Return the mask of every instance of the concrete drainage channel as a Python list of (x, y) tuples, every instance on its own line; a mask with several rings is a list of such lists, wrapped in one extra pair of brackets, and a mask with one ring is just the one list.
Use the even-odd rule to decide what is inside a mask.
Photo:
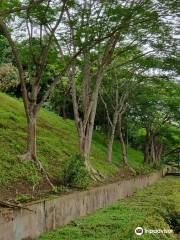
[(71, 221), (91, 213), (100, 208), (102, 208), (120, 199), (122, 199), (131, 195), (135, 192), (137, 188), (143, 188), (154, 183), (167, 173), (167, 168), (162, 169), (164, 170), (157, 171), (146, 176), (142, 176), (131, 179), (118, 182), (98, 187), (85, 191), (80, 192), (76, 192), (66, 195), (56, 197), (52, 199), (47, 199), (33, 202), (24, 206), (30, 210), (24, 209), (11, 209), (5, 208), (0, 209), (0, 240), (26, 240), (35, 239), (43, 233), (64, 225)]

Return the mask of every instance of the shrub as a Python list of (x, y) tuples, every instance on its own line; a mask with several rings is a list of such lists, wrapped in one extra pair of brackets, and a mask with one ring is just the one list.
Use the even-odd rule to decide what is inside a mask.
[(16, 201), (23, 203), (31, 200), (31, 196), (23, 194), (20, 194), (16, 196)]
[(0, 67), (0, 90), (4, 92), (10, 92), (16, 89), (19, 83), (18, 78), (17, 69), (11, 64), (1, 64)]
[(84, 162), (85, 164), (85, 159), (80, 154), (76, 154), (64, 162), (64, 165), (63, 170), (61, 176), (63, 180), (64, 185), (67, 186), (85, 189), (89, 186), (90, 182), (90, 177), (89, 173), (86, 168)]

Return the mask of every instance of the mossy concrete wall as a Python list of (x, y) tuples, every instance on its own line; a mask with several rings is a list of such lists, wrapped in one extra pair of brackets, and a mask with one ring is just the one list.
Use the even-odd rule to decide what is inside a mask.
[(41, 234), (48, 231), (52, 230), (58, 227), (66, 224), (73, 220), (86, 215), (93, 212), (97, 209), (102, 208), (118, 200), (126, 197), (132, 195), (134, 191), (138, 188), (142, 188), (152, 184), (157, 181), (166, 174), (167, 169), (163, 169), (163, 170), (152, 173), (147, 176), (142, 176), (138, 177), (128, 180), (121, 181), (103, 186), (98, 187), (85, 191), (80, 192), (76, 192), (66, 195), (60, 196), (55, 198), (32, 203), (25, 206), (33, 211), (29, 211), (24, 209), (0, 209), (0, 240), (28, 240), (37, 238)]

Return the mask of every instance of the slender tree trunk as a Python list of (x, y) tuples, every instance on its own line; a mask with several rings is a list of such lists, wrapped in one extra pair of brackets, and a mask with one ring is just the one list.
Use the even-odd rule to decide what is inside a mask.
[(160, 162), (162, 153), (163, 151), (163, 145), (164, 144), (161, 143), (157, 144), (156, 149), (156, 161), (159, 162)]
[(89, 157), (89, 127), (88, 124), (85, 128), (84, 130), (84, 127), (80, 127), (82, 128), (78, 131), (80, 131), (79, 144), (80, 152), (82, 155), (83, 157), (84, 155), (85, 159), (88, 159)]
[(81, 155), (84, 157), (85, 161), (85, 166), (88, 171), (89, 172), (92, 179), (96, 181), (101, 181), (104, 176), (98, 172), (98, 171), (94, 169), (89, 160), (90, 154), (91, 145), (92, 137), (93, 125), (89, 124), (87, 124), (86, 127), (81, 127), (78, 132), (79, 132), (79, 146)]
[(67, 98), (68, 97), (64, 96), (62, 109), (63, 117), (64, 118), (66, 119), (67, 118), (66, 107)]
[(113, 146), (114, 138), (114, 134), (111, 134), (110, 138), (108, 142), (108, 154), (107, 159), (111, 164), (112, 160), (112, 154)]
[(154, 145), (154, 149), (155, 153), (154, 156), (155, 154), (155, 161), (153, 161), (157, 163), (160, 162), (161, 157), (163, 149), (163, 145), (162, 142), (158, 141), (156, 141)]
[(51, 181), (49, 175), (41, 163), (37, 158), (37, 149), (36, 151), (37, 146), (36, 129), (37, 111), (36, 113), (35, 106), (37, 105), (32, 104), (31, 107), (30, 111), (29, 109), (29, 114), (27, 118), (27, 148), (26, 153), (20, 156), (21, 159), (24, 160), (29, 160), (34, 162), (38, 169), (45, 177), (47, 181), (51, 187), (55, 187), (54, 186)]
[(153, 135), (151, 138), (151, 148), (150, 153), (151, 163), (155, 163), (156, 161), (156, 157), (155, 144), (155, 139)]
[(150, 134), (148, 129), (146, 129), (145, 146), (144, 144), (144, 162), (150, 164), (150, 150), (149, 152), (150, 146)]
[(120, 112), (118, 117), (119, 123), (119, 130), (120, 146), (121, 146), (122, 158), (124, 166), (128, 167), (128, 169), (134, 174), (132, 175), (136, 175), (136, 170), (128, 164), (128, 160), (127, 147), (125, 143), (122, 129), (122, 117), (125, 111), (125, 110), (122, 112)]
[(128, 165), (127, 149), (126, 144), (125, 145), (122, 129), (122, 117), (120, 113), (119, 116), (119, 135), (121, 148), (122, 156), (123, 163), (126, 165)]
[(156, 144), (155, 137), (152, 131), (151, 131), (147, 129), (146, 130), (146, 137), (145, 141), (144, 154), (144, 162), (149, 163), (147, 164), (155, 163), (156, 161)]
[(27, 145), (27, 153), (29, 153), (30, 157), (34, 160), (35, 160), (37, 156), (36, 147), (36, 117), (34, 116), (28, 119), (28, 130)]
[(81, 132), (80, 139), (80, 151), (82, 154), (86, 159), (87, 160), (89, 159), (91, 147), (93, 131), (94, 127), (93, 128), (94, 124), (92, 123), (87, 123), (85, 127), (84, 127), (79, 131)]
[(36, 119), (37, 117), (33, 110), (32, 111), (33, 107), (30, 111), (29, 109), (29, 115), (27, 117), (27, 146), (26, 153), (21, 156), (21, 159), (24, 160), (29, 160), (36, 161), (37, 159), (37, 153), (36, 148), (37, 150), (36, 141)]
[(145, 143), (144, 152), (144, 161), (145, 163), (149, 163), (149, 155), (148, 153), (149, 149), (148, 151), (149, 147), (147, 143)]
[(112, 157), (113, 145), (114, 141), (115, 133), (116, 128), (118, 119), (118, 113), (119, 112), (115, 111), (113, 116), (113, 120), (110, 132), (110, 134), (108, 142), (108, 149), (107, 160), (110, 162), (112, 162)]

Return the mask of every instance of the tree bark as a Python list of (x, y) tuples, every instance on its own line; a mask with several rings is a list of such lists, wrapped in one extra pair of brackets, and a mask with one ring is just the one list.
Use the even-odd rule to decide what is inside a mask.
[(153, 164), (159, 161), (162, 152), (162, 148), (161, 144), (159, 145), (156, 139), (157, 135), (157, 133), (155, 133), (151, 130), (150, 129), (146, 129), (146, 134), (144, 150), (144, 162), (148, 163), (149, 164)]
[(158, 147), (156, 152), (157, 152), (156, 154), (156, 158), (158, 162), (160, 162), (163, 150), (163, 145), (161, 142)]
[(26, 153), (21, 156), (20, 158), (23, 160), (29, 160), (36, 161), (37, 159), (37, 150), (36, 140), (37, 142), (36, 135), (36, 125), (37, 115), (35, 111), (35, 106), (31, 104), (30, 103), (29, 113), (27, 117), (27, 144)]
[(127, 147), (124, 141), (124, 139), (122, 129), (122, 116), (123, 115), (119, 114), (119, 136), (121, 148), (122, 158), (122, 162), (123, 160), (124, 165), (128, 165), (128, 160), (127, 151)]
[(152, 163), (151, 162), (151, 154), (150, 156), (151, 148), (151, 139), (150, 132), (147, 128), (146, 131), (145, 143), (144, 150), (144, 162), (148, 164)]
[(27, 140), (28, 142), (27, 147), (27, 151), (30, 155), (32, 159), (36, 159), (37, 155), (36, 148), (36, 118), (37, 117), (33, 116), (29, 119), (28, 120), (28, 136)]
[(80, 130), (79, 144), (80, 152), (85, 158), (85, 159), (89, 157), (89, 126), (88, 123), (85, 129), (82, 126)]
[(155, 146), (156, 142), (155, 144), (155, 138), (156, 137), (152, 136), (151, 141), (151, 147), (150, 154), (151, 162), (154, 163), (156, 162), (156, 157)]
[(110, 135), (108, 143), (108, 153), (107, 160), (110, 162), (112, 162), (112, 156), (113, 144), (115, 135), (116, 125), (117, 127), (118, 115), (118, 111), (115, 111), (113, 116), (113, 120), (110, 132)]
[(62, 110), (63, 118), (66, 119), (67, 118), (66, 107), (67, 100), (67, 96), (64, 96)]
[(122, 157), (123, 164), (125, 167), (129, 167), (127, 168), (134, 174), (132, 175), (136, 175), (136, 170), (128, 164), (128, 158), (127, 145), (125, 144), (122, 128), (122, 117), (125, 111), (126, 111), (126, 106), (123, 111), (119, 113), (118, 119), (119, 121), (119, 136), (121, 149)]

